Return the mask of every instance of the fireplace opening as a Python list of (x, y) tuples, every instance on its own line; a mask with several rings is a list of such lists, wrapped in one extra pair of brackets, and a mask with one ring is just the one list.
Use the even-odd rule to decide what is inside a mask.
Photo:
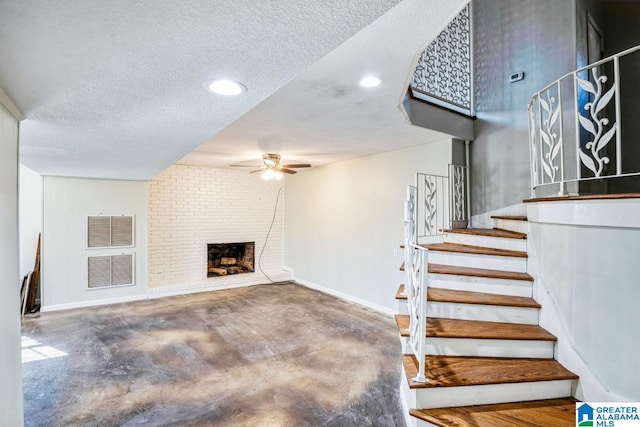
[(223, 276), (244, 273), (255, 272), (254, 263), (255, 242), (246, 242), (242, 243), (227, 243), (207, 244), (207, 252), (208, 256), (207, 267), (207, 277)]

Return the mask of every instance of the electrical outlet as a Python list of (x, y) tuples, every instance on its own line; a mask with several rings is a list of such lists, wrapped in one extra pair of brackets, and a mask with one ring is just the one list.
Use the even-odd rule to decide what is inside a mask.
[(398, 255), (398, 249), (393, 249), (393, 257), (397, 257)]

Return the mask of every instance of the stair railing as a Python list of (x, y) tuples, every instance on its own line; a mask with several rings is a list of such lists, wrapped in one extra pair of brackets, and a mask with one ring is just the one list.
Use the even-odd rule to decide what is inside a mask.
[(412, 381), (424, 383), (428, 382), (425, 370), (427, 310), (428, 269), (429, 250), (418, 241), (422, 238), (442, 236), (445, 228), (466, 228), (468, 220), (467, 178), (468, 167), (459, 165), (449, 165), (449, 176), (420, 173), (416, 174), (416, 184), (407, 186), (407, 191), (404, 210), (405, 236), (405, 292), (407, 296), (407, 306), (410, 320), (408, 345), (418, 361), (418, 374)]
[(448, 176), (431, 174), (417, 173), (416, 178), (417, 203), (416, 207), (417, 241), (422, 242), (428, 237), (442, 236), (445, 228), (466, 228), (468, 223), (467, 188), (467, 179), (468, 167), (450, 164)]
[(426, 338), (426, 324), (427, 318), (426, 314), (427, 298), (426, 292), (427, 286), (428, 250), (424, 247), (417, 244), (417, 196), (418, 192), (416, 187), (409, 185), (407, 189), (407, 199), (405, 203), (404, 217), (405, 229), (405, 291), (407, 295), (407, 306), (410, 320), (408, 345), (417, 359), (419, 368), (417, 376), (412, 381), (424, 383), (428, 382), (425, 372)]
[[(532, 196), (536, 197), (536, 189), (557, 184), (561, 195), (567, 194), (567, 183), (579, 182), (640, 175), (640, 162), (634, 161), (634, 150), (625, 159), (622, 135), (623, 106), (630, 111), (637, 111), (639, 104), (633, 95), (623, 101), (621, 83), (621, 63), (629, 69), (623, 74), (628, 85), (636, 85), (635, 76), (640, 58), (640, 45), (624, 51), (571, 72), (534, 94), (528, 105), (530, 159)], [(628, 163), (623, 166), (623, 158)], [(631, 121), (634, 116), (628, 116)]]

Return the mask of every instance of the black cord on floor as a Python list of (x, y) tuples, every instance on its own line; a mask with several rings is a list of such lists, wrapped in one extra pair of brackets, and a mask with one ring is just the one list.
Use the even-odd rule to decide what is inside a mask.
[(272, 283), (278, 283), (271, 279), (263, 270), (261, 266), (261, 260), (265, 249), (267, 245), (270, 234), (275, 221), (277, 210), (279, 198), (283, 187), (281, 186), (277, 194), (274, 208), (273, 217), (266, 236), (265, 241), (259, 256), (258, 261), (258, 267), (261, 273)]

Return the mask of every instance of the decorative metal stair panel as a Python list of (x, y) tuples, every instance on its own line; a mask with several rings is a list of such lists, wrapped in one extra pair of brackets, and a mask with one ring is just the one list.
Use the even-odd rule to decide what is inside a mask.
[(420, 55), (416, 65), (410, 87), (416, 97), (444, 106), (458, 112), (471, 116), (473, 115), (473, 94), (471, 5), (467, 4), (450, 22), (425, 49)]

